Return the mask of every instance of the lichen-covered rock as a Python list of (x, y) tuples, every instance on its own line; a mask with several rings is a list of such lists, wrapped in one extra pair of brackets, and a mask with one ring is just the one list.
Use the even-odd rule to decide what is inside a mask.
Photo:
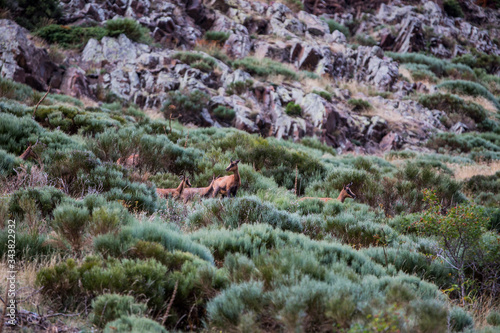
[(0, 22), (0, 73), (1, 77), (11, 79), (21, 83), (25, 83), (38, 90), (44, 91), (48, 89), (49, 84), (54, 88), (58, 88), (61, 82), (62, 72), (59, 68), (50, 58), (46, 49), (36, 47), (34, 43), (28, 38), (28, 31), (12, 21), (3, 19)]

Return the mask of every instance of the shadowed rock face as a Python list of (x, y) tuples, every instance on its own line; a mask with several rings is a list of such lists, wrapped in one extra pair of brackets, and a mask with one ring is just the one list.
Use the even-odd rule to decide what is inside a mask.
[(0, 21), (0, 73), (3, 78), (13, 79), (15, 81), (27, 84), (35, 89), (42, 91), (47, 90), (49, 83), (55, 88), (60, 87), (62, 74), (57, 65), (50, 60), (47, 50), (36, 47), (32, 41), (28, 37), (28, 31), (12, 21), (4, 19)]
[[(7, 20), (0, 20), (0, 67), (2, 76), (26, 83), (38, 90), (45, 90), (50, 83), (53, 89), (75, 97), (96, 99), (99, 91), (108, 91), (141, 107), (160, 109), (172, 91), (191, 92), (198, 89), (210, 96), (210, 101), (200, 114), (188, 120), (198, 126), (233, 126), (242, 130), (267, 136), (297, 140), (306, 135), (315, 135), (341, 150), (372, 153), (399, 148), (421, 149), (422, 144), (433, 132), (446, 130), (439, 121), (440, 111), (427, 109), (415, 102), (401, 100), (413, 92), (432, 92), (434, 87), (422, 82), (411, 83), (400, 79), (399, 64), (383, 54), (383, 50), (402, 52), (429, 51), (441, 57), (461, 54), (467, 50), (458, 43), (450, 50), (443, 42), (443, 38), (466, 38), (482, 52), (500, 54), (498, 47), (492, 40), (500, 34), (481, 29), (462, 19), (451, 19), (434, 1), (423, 2), (419, 8), (395, 2), (350, 0), (313, 0), (304, 2), (304, 10), (295, 12), (283, 4), (239, 0), (233, 1), (220, 0), (158, 1), (121, 1), (73, 0), (63, 2), (64, 13), (63, 22), (80, 24), (94, 20), (102, 24), (118, 15), (132, 18), (149, 29), (156, 44), (150, 46), (133, 42), (123, 34), (115, 38), (105, 37), (100, 40), (91, 39), (81, 52), (72, 52), (71, 61), (66, 60), (61, 67), (50, 60), (46, 49), (33, 45), (26, 30)], [(274, 74), (266, 78), (269, 68), (263, 73), (247, 67), (233, 68), (229, 64), (196, 50), (199, 55), (211, 59), (210, 69), (177, 60), (173, 48), (192, 50), (208, 30), (229, 33), (228, 39), (208, 47), (218, 47), (234, 60), (252, 56), (258, 65), (264, 64), (263, 58), (269, 58), (297, 75), (296, 81)], [(355, 35), (371, 33), (379, 45), (353, 47), (341, 31), (330, 32), (328, 24), (318, 14), (324, 14), (342, 24), (358, 20)], [(472, 15), (493, 24), (499, 23), (498, 18), (489, 11), (468, 3)], [(369, 112), (355, 112), (348, 102), (352, 98), (360, 98), (376, 106)], [(218, 119), (212, 112), (219, 106), (234, 109), (234, 119)], [(356, 84), (364, 84), (376, 93), (391, 93), (391, 98), (370, 97), (356, 88)], [(301, 106), (301, 116), (292, 116), (286, 113), (286, 106), (292, 102)], [(431, 27), (438, 37), (426, 41), (424, 27)], [(322, 85), (317, 81), (308, 82), (307, 76), (332, 80)], [(332, 88), (344, 84), (355, 84), (351, 91)], [(467, 126), (456, 125), (452, 130), (459, 132), (468, 130)], [(387, 28), (375, 29), (383, 25)]]

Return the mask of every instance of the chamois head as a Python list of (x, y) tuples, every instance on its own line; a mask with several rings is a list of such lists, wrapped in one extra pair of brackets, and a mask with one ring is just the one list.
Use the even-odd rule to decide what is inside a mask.
[(230, 164), (226, 169), (226, 171), (233, 171), (237, 170), (238, 166), (237, 166), (240, 161), (240, 160), (233, 161), (231, 158), (231, 162)]
[(342, 192), (345, 192), (345, 196), (354, 199), (356, 198), (356, 196), (352, 191), (350, 188), (350, 186), (354, 183), (350, 182), (349, 184), (343, 186), (343, 188)]
[(181, 183), (184, 182), (184, 186), (186, 187), (190, 187), (192, 186), (189, 180), (189, 178), (184, 175), (182, 175), (178, 178), (181, 180)]

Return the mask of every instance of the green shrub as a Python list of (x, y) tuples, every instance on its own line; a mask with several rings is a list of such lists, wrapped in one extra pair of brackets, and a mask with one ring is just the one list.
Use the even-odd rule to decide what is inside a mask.
[(92, 322), (97, 326), (103, 328), (108, 322), (124, 317), (134, 315), (140, 316), (144, 314), (147, 308), (146, 304), (136, 303), (134, 298), (131, 296), (124, 296), (117, 294), (104, 294), (95, 298), (92, 302)]
[(313, 90), (312, 93), (314, 93), (320, 96), (326, 100), (330, 102), (332, 101), (332, 94), (328, 93), (329, 92), (323, 91)]
[(0, 80), (0, 97), (4, 97), (8, 99), (12, 99), (30, 104), (36, 104), (40, 98), (38, 96), (33, 90), (32, 88), (26, 85), (1, 77)]
[(427, 300), (423, 301), (416, 301), (412, 302), (414, 312), (417, 318), (418, 327), (421, 332), (441, 332), (446, 331), (447, 325), (447, 311), (445, 307), (439, 302), (435, 300)]
[(493, 326), (500, 326), (500, 313), (495, 311), (491, 311), (488, 315), (487, 318), (487, 323)]
[(201, 67), (200, 70), (207, 71), (213, 70), (217, 66), (217, 62), (211, 57), (207, 57), (200, 53), (190, 52), (177, 52), (172, 56), (174, 59), (178, 59), (183, 62), (193, 67)]
[(94, 245), (95, 249), (104, 255), (119, 257), (131, 249), (140, 240), (150, 242), (155, 242), (164, 247), (167, 251), (172, 252), (177, 250), (190, 253), (200, 258), (209, 262), (213, 262), (213, 256), (207, 248), (190, 240), (189, 237), (171, 228), (166, 228), (157, 223), (142, 224), (136, 223), (129, 226), (122, 227), (121, 231), (117, 234), (109, 234), (101, 235), (95, 238)]
[[(15, 256), (16, 260), (23, 260), (46, 259), (57, 252), (57, 249), (47, 242), (47, 239), (46, 235), (22, 232), (18, 229), (16, 232), (16, 237)], [(0, 229), (0, 241), (3, 246), (0, 246), (0, 257), (4, 258), (8, 253), (8, 249), (7, 244), (9, 244), (8, 240), (13, 238), (9, 236), (8, 228)], [(17, 219), (15, 223), (19, 223)]]
[[(341, 32), (348, 38), (350, 35), (350, 33), (349, 28), (339, 23), (332, 19), (327, 19), (325, 20), (329, 27), (330, 33), (332, 33), (336, 30), (340, 31)], [(325, 18), (320, 18), (323, 19)]]
[(145, 27), (141, 26), (137, 21), (129, 18), (125, 18), (121, 19), (115, 19), (106, 21), (106, 28), (108, 36), (116, 37), (121, 34), (125, 34), (130, 40), (147, 44), (151, 43), (152, 39), (149, 34), (149, 30)]
[(234, 110), (235, 109), (228, 108), (223, 106), (219, 106), (213, 110), (214, 115), (218, 118), (226, 121), (230, 121), (234, 118), (236, 114)]
[(469, 117), (475, 122), (479, 124), (487, 119), (487, 111), (482, 106), (470, 101), (466, 101), (456, 95), (436, 93), (431, 95), (424, 95), (418, 100), (422, 105), (430, 109), (437, 109), (443, 111), (448, 115), (457, 114)]
[(90, 221), (90, 217), (88, 209), (75, 206), (68, 204), (62, 204), (54, 210), (54, 220), (52, 224), (55, 231), (60, 241), (67, 242), (73, 251), (77, 253), (82, 249), (85, 239), (85, 233)]
[(316, 138), (306, 136), (301, 139), (300, 143), (305, 146), (319, 150), (324, 153), (331, 154), (329, 155), (335, 156), (337, 155), (337, 151), (332, 147), (322, 142)]
[(14, 169), (17, 168), (21, 165), (22, 160), (18, 158), (18, 157), (8, 153), (4, 150), (0, 148), (0, 177), (4, 177), (12, 175), (15, 173)]
[(199, 90), (194, 90), (194, 91), (187, 93), (176, 91), (171, 91), (166, 101), (163, 106), (163, 111), (167, 119), (170, 115), (174, 116), (180, 116), (180, 120), (183, 122), (190, 122), (201, 123), (201, 112), (203, 108), (205, 108), (210, 98), (207, 94)]
[(464, 14), (458, 1), (456, 0), (445, 0), (443, 3), (443, 7), (446, 14), (453, 17), (464, 17)]
[(162, 333), (166, 333), (168, 332), (165, 328), (155, 321), (147, 318), (142, 317), (130, 316), (120, 318), (108, 323), (104, 329), (105, 333), (123, 332), (124, 333), (139, 333), (143, 332)]
[(65, 48), (81, 48), (85, 46), (89, 39), (94, 38), (99, 40), (108, 35), (108, 30), (102, 27), (91, 27), (67, 26), (51, 24), (37, 30), (34, 34), (52, 44), (56, 43)]
[(283, 75), (286, 79), (295, 80), (299, 78), (297, 74), (294, 70), (288, 68), (281, 63), (268, 59), (270, 58), (259, 59), (252, 57), (246, 57), (244, 58), (235, 60), (232, 63), (233, 68), (240, 68), (248, 72), (253, 75), (256, 75), (261, 77), (266, 78), (271, 75)]
[[(495, 74), (499, 67), (500, 60), (500, 56), (493, 54), (489, 54), (478, 52), (473, 48), (472, 53), (468, 53), (458, 57), (453, 58), (452, 61), (454, 63), (460, 63), (468, 66), (472, 68), (477, 69), (483, 70), (487, 73), (491, 74)], [(497, 81), (498, 77), (494, 76), (493, 80), (495, 77)], [(477, 76), (483, 76), (483, 74)]]
[(227, 87), (226, 91), (228, 95), (232, 95), (235, 94), (240, 95), (244, 93), (253, 86), (254, 82), (253, 81), (249, 79), (245, 81), (237, 81), (230, 83)]
[(451, 63), (450, 61), (418, 53), (405, 53), (385, 52), (385, 55), (390, 57), (399, 62), (402, 63), (411, 70), (431, 70), (437, 77), (450, 76), (462, 78), (467, 80), (472, 79), (476, 79), (476, 76), (473, 70), (468, 66), (460, 63), (458, 64)]
[(451, 327), (454, 332), (462, 332), (467, 329), (469, 328), (473, 328), (474, 326), (474, 321), (470, 314), (466, 312), (466, 311), (459, 307), (454, 307), (450, 312), (450, 319)]
[(221, 224), (225, 227), (232, 228), (237, 228), (243, 224), (266, 223), (276, 228), (280, 228), (284, 230), (290, 230), (296, 232), (300, 232), (303, 228), (297, 215), (287, 213), (287, 212), (278, 210), (268, 203), (264, 203), (256, 197), (243, 197), (241, 198), (235, 198), (223, 205), (218, 201), (213, 199), (209, 201), (205, 201), (202, 209), (197, 210), (195, 213), (189, 216), (189, 224), (195, 226), (205, 226), (217, 224)]
[(231, 34), (230, 32), (218, 31), (214, 31), (210, 30), (205, 33), (203, 38), (206, 40), (210, 41), (214, 41), (219, 43), (222, 44), (228, 39)]
[(58, 20), (62, 15), (62, 10), (57, 0), (45, 0), (41, 1), (19, 0), (13, 1), (3, 0), (0, 3), (0, 8), (5, 8), (9, 10), (18, 24), (30, 30), (32, 30), (50, 20)]
[(52, 217), (54, 209), (61, 203), (68, 200), (67, 196), (59, 190), (50, 186), (44, 186), (46, 187), (35, 188), (31, 188), (19, 190), (13, 193), (10, 199), (9, 209), (15, 219), (23, 220), (25, 212), (24, 211), (20, 204), (23, 200), (31, 200), (35, 202), (38, 210), (41, 214), (41, 217), (47, 219)]
[(436, 88), (443, 88), (454, 93), (459, 93), (471, 96), (480, 96), (484, 97), (492, 102), (496, 106), (499, 111), (500, 109), (500, 103), (494, 95), (490, 92), (483, 86), (477, 83), (469, 81), (459, 80), (455, 80), (453, 81), (446, 81), (436, 86)]
[(377, 42), (372, 36), (368, 35), (357, 35), (355, 36), (355, 40), (359, 45), (366, 46), (373, 46), (377, 45)]
[(286, 107), (285, 110), (286, 113), (290, 116), (301, 116), (302, 114), (302, 109), (300, 105), (293, 102), (289, 102)]
[(372, 106), (369, 102), (362, 99), (349, 99), (348, 102), (348, 104), (352, 106), (354, 111), (364, 111), (368, 110), (372, 108)]

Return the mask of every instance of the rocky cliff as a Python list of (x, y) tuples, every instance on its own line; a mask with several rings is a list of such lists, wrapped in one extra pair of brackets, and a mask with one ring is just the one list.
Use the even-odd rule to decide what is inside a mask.
[[(297, 140), (306, 135), (314, 135), (343, 152), (374, 153), (403, 148), (424, 150), (423, 143), (435, 132), (469, 128), (458, 121), (447, 125), (442, 122), (446, 115), (442, 110), (424, 107), (415, 96), (437, 92), (436, 81), (418, 78), (406, 69), (401, 71), (402, 61), (386, 51), (398, 53), (423, 52), (438, 59), (450, 59), (474, 52), (483, 55), (500, 55), (499, 28), (500, 16), (498, 10), (479, 6), (470, 0), (459, 3), (466, 13), (465, 18), (449, 16), (438, 1), (380, 1), (364, 6), (362, 1), (345, 1), (266, 2), (235, 0), (144, 1), (130, 0), (62, 0), (63, 15), (59, 22), (67, 26), (103, 26), (107, 21), (121, 17), (132, 18), (148, 29), (153, 42), (146, 44), (132, 41), (125, 33), (114, 37), (90, 38), (81, 49), (59, 49), (57, 58), (50, 47), (10, 20), (0, 20), (0, 65), (2, 77), (25, 83), (41, 91), (48, 89), (98, 103), (105, 91), (118, 100), (136, 104), (144, 109), (168, 110), (173, 91), (187, 95), (197, 90), (209, 96), (207, 102), (194, 114), (179, 114), (172, 108), (170, 113), (184, 121), (199, 126), (231, 126), (265, 136)], [(213, 112), (220, 106), (234, 110), (234, 117), (222, 117)], [(227, 34), (222, 40), (210, 41), (206, 33), (222, 32)], [(288, 105), (301, 106), (298, 113), (287, 112)], [(454, 78), (464, 78), (459, 65)], [(498, 66), (489, 75), (499, 75)]]

